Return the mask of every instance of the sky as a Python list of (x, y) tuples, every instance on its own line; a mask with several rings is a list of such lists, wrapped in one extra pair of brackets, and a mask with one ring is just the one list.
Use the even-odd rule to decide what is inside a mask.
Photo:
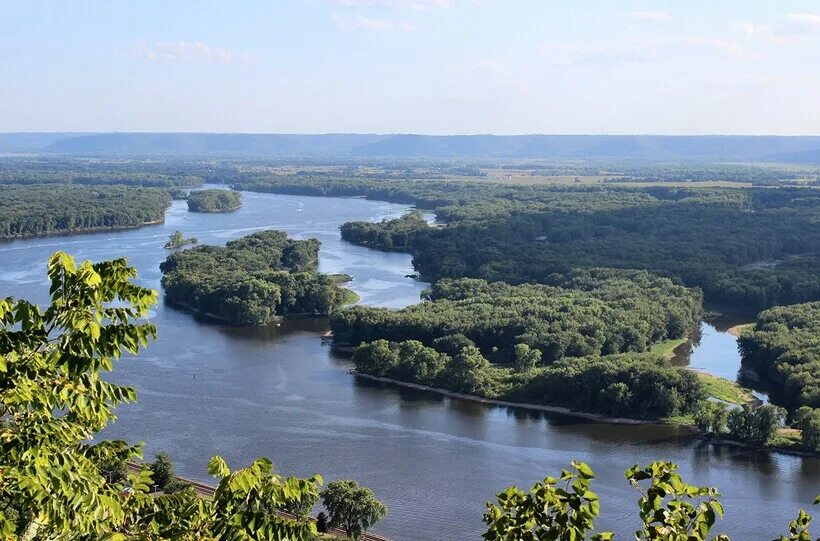
[(0, 0), (0, 131), (182, 131), (187, 132), (505, 134), (820, 134), (820, 0), (555, 1), (549, 0), (138, 0)]

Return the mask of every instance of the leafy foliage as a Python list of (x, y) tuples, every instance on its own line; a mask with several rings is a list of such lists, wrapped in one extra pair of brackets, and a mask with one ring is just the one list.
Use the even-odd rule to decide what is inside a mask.
[(422, 303), (396, 311), (359, 306), (333, 313), (330, 320), (335, 340), (360, 346), (353, 358), (359, 372), (423, 384), (480, 396), (554, 405), (617, 416), (656, 417), (688, 413), (704, 395), (696, 375), (670, 367), (664, 358), (646, 352), (654, 342), (681, 337), (693, 326), (700, 312), (700, 294), (644, 272), (607, 269), (589, 269), (551, 278), (555, 285), (511, 285), (474, 279), (444, 280), (435, 283)]
[(801, 437), (803, 445), (807, 448), (816, 452), (820, 452), (820, 409), (803, 406), (796, 411), (794, 425), (801, 431)]
[(148, 490), (155, 481), (166, 489), (175, 483), (169, 459), (161, 455), (151, 469), (145, 468), (124, 478), (121, 467), (128, 460), (140, 456), (140, 450), (121, 441), (104, 441), (91, 446), (88, 442), (114, 418), (114, 407), (135, 398), (133, 389), (112, 384), (101, 377), (124, 353), (137, 354), (156, 333), (154, 326), (143, 320), (158, 294), (130, 282), (137, 274), (123, 259), (93, 264), (86, 262), (78, 266), (70, 255), (58, 251), (47, 262), (52, 303), (44, 310), (24, 300), (0, 299), (0, 408), (0, 534), (5, 539), (103, 539), (107, 540), (220, 539), (287, 541), (309, 540), (316, 529), (312, 523), (282, 515), (281, 511), (316, 499), (322, 478), (284, 478), (274, 473), (269, 460), (259, 458), (249, 468), (232, 472), (221, 458), (213, 457), (209, 471), (221, 480), (212, 500), (201, 499), (190, 489), (153, 498)]
[[(559, 478), (549, 477), (538, 483), (527, 494), (513, 485), (497, 495), (497, 504), (489, 503), (483, 520), (489, 527), (483, 538), (489, 541), (581, 541), (588, 539), (595, 541), (612, 540), (616, 535), (612, 532), (595, 532), (594, 521), (601, 511), (598, 495), (590, 489), (595, 475), (587, 464), (580, 462), (571, 462), (572, 470), (564, 470)], [(710, 534), (718, 519), (723, 517), (724, 511), (719, 499), (720, 495), (715, 488), (690, 485), (681, 478), (674, 463), (659, 461), (644, 467), (634, 466), (625, 471), (626, 480), (640, 493), (638, 504), (641, 528), (635, 532), (634, 539), (640, 541), (731, 541), (727, 535), (719, 535), (710, 538)], [(798, 518), (790, 523), (790, 534), (774, 541), (811, 541), (812, 537), (808, 530), (812, 517), (801, 509)], [(814, 503), (820, 503), (820, 495)]]
[(429, 347), (418, 341), (390, 342), (383, 339), (361, 344), (354, 353), (353, 360), (358, 372), (416, 383), (489, 398), (497, 398), (520, 402), (560, 406), (580, 411), (638, 418), (656, 418), (689, 413), (705, 396), (697, 376), (690, 371), (670, 367), (664, 358), (653, 354), (624, 354), (599, 357), (569, 358), (545, 367), (519, 372), (491, 364), (474, 345), (456, 344), (461, 348), (450, 354), (433, 347), (451, 351), (451, 339), (446, 337)]
[[(634, 466), (625, 472), (628, 482), (641, 493), (638, 504), (643, 528), (635, 533), (636, 541), (706, 541), (717, 519), (723, 516), (723, 508), (719, 501), (719, 494), (716, 489), (709, 487), (698, 487), (685, 483), (677, 472), (677, 465), (666, 462), (655, 462), (644, 468)], [(721, 535), (714, 538), (714, 541), (730, 541), (727, 536)], [(641, 488), (641, 482), (649, 480), (649, 486), (645, 489)]]
[(0, 512), (0, 531), (5, 535), (19, 534), (44, 536), (65, 531), (96, 533), (125, 519), (120, 495), (123, 485), (107, 482), (96, 465), (136, 456), (139, 450), (120, 441), (104, 442), (91, 446), (85, 442), (114, 419), (114, 407), (136, 399), (133, 389), (116, 385), (101, 378), (100, 371), (110, 371), (123, 352), (135, 354), (155, 335), (155, 327), (148, 322), (137, 323), (156, 300), (156, 292), (134, 285), (129, 281), (137, 274), (122, 259), (95, 264), (86, 262), (79, 266), (65, 253), (57, 252), (47, 261), (52, 304), (44, 310), (24, 300), (0, 299), (0, 401), (3, 409), (0, 442), (0, 501), (13, 502), (20, 515), (13, 524)]
[(340, 480), (329, 483), (326, 489), (321, 492), (322, 501), (330, 516), (329, 526), (342, 528), (351, 539), (355, 540), (360, 538), (369, 528), (384, 517), (387, 512), (387, 508), (375, 496), (369, 488), (363, 487), (353, 480)]
[(729, 413), (728, 407), (725, 403), (716, 401), (704, 400), (697, 405), (694, 411), (693, 416), (695, 424), (701, 432), (713, 434), (719, 434), (725, 431)]
[[(567, 541), (584, 540), (594, 527), (594, 520), (600, 513), (599, 497), (589, 489), (594, 475), (587, 463), (571, 462), (572, 470), (563, 470), (560, 478), (548, 477), (534, 485), (528, 494), (515, 487), (510, 487), (497, 495), (498, 505), (489, 503), (483, 520), (490, 527), (482, 537), (488, 541), (530, 540), (535, 541)], [(612, 539), (613, 534), (608, 531), (593, 535), (592, 539), (602, 541)]]
[(727, 420), (727, 429), (730, 436), (735, 439), (757, 445), (765, 445), (782, 425), (786, 412), (781, 408), (767, 404), (756, 408), (750, 407), (734, 408), (729, 412)]

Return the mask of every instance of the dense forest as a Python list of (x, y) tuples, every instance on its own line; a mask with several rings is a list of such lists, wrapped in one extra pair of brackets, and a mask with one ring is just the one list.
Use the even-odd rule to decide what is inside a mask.
[(653, 343), (683, 337), (700, 319), (701, 294), (642, 271), (591, 269), (552, 278), (555, 285), (511, 285), (474, 279), (444, 280), (435, 283), (422, 303), (396, 311), (379, 308), (357, 307), (333, 313), (330, 323), (336, 340), (358, 346), (353, 359), (360, 372), (482, 396), (561, 406), (611, 415), (654, 418), (690, 413), (697, 402), (706, 396), (694, 373), (671, 367), (663, 356), (646, 353)]
[(432, 208), (447, 227), (432, 227), (418, 220), (375, 224), (356, 223), (343, 226), (345, 239), (395, 251), (397, 242), (414, 256), (414, 263), (424, 279), (470, 277), (509, 282), (544, 282), (553, 273), (565, 273), (577, 267), (608, 267), (645, 269), (703, 289), (706, 301), (757, 310), (776, 305), (820, 300), (820, 192), (813, 189), (692, 189), (663, 187), (640, 189), (581, 187), (510, 186), (431, 181), (391, 181), (292, 179), (283, 178), (243, 182), (236, 186), (248, 190), (325, 195), (358, 195)]
[(208, 189), (206, 190), (192, 191), (187, 198), (188, 210), (192, 212), (203, 212), (210, 213), (229, 212), (238, 209), (241, 205), (241, 193), (236, 191), (220, 189)]
[(166, 190), (151, 188), (141, 188), (121, 186), (99, 186), (95, 187), (64, 185), (0, 186), (0, 208), (4, 209), (0, 217), (0, 238), (6, 238), (90, 230), (134, 227), (163, 220), (165, 211), (171, 202), (170, 196)]
[(752, 329), (743, 332), (738, 341), (744, 365), (766, 378), (772, 387), (771, 394), (773, 399), (791, 409), (806, 406), (820, 409), (820, 302), (772, 308), (761, 313)]
[(186, 188), (201, 186), (204, 181), (202, 167), (189, 164), (177, 164), (173, 162), (137, 162), (126, 160), (101, 161), (95, 160), (40, 158), (0, 158), (0, 184), (74, 184), (93, 185), (122, 184), (147, 187)]
[(265, 325), (283, 316), (314, 316), (327, 314), (350, 299), (349, 291), (337, 286), (332, 276), (317, 273), (319, 240), (290, 240), (284, 232), (270, 230), (260, 232), (229, 242), (223, 247), (205, 245), (172, 254), (160, 266), (164, 275), (162, 281), (167, 300), (205, 315), (236, 325)]
[(672, 284), (668, 279), (655, 277), (645, 272), (593, 269), (575, 272), (565, 277), (555, 277), (555, 285), (511, 285), (501, 282), (492, 283), (475, 279), (443, 280), (435, 283), (427, 293), (425, 302), (397, 310), (359, 306), (336, 313), (331, 319), (332, 330), (339, 341), (355, 344), (382, 338), (398, 341), (418, 340), (430, 345), (436, 339), (458, 334), (465, 336), (484, 353), (500, 360), (511, 359), (515, 344), (525, 343), (541, 352), (543, 362), (548, 363), (567, 357), (645, 351), (652, 343), (682, 337), (698, 323), (701, 299), (699, 293)]

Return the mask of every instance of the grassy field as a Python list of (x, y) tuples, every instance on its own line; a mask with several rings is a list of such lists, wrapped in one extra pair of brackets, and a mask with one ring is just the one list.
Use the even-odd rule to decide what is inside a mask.
[(696, 372), (707, 392), (709, 396), (734, 404), (744, 404), (749, 402), (755, 398), (750, 390), (743, 387), (734, 382), (702, 372)]
[(674, 355), (674, 350), (681, 345), (687, 342), (687, 338), (681, 338), (679, 339), (674, 339), (663, 341), (653, 345), (650, 349), (650, 352), (660, 354), (670, 360)]

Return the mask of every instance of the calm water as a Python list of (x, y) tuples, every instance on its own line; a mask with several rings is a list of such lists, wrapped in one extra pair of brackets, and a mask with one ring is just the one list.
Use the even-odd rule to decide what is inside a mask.
[[(627, 532), (634, 526), (636, 493), (624, 482), (623, 471), (632, 464), (664, 459), (679, 463), (687, 481), (720, 487), (728, 515), (720, 528), (740, 540), (769, 539), (782, 532), (799, 506), (807, 507), (820, 490), (820, 460), (705, 446), (662, 426), (613, 426), (474, 404), (380, 385), (348, 375), (346, 361), (333, 358), (317, 336), (328, 327), (324, 321), (297, 321), (275, 329), (233, 329), (199, 321), (161, 303), (152, 316), (160, 337), (140, 358), (122, 361), (114, 377), (137, 388), (140, 403), (120, 409), (120, 419), (105, 435), (147, 442), (146, 454), (169, 450), (180, 474), (208, 481), (205, 469), (209, 456), (220, 454), (237, 467), (261, 455), (271, 457), (280, 471), (301, 476), (320, 472), (329, 480), (352, 477), (373, 488), (391, 511), (377, 529), (398, 541), (479, 539), (484, 502), (509, 484), (527, 486), (577, 459), (588, 461), (600, 476), (594, 481), (603, 500), (601, 525)], [(184, 202), (175, 202), (164, 224), (126, 232), (22, 240), (0, 245), (0, 294), (46, 300), (45, 260), (53, 250), (64, 249), (79, 257), (98, 260), (126, 255), (140, 271), (140, 283), (159, 289), (159, 264), (168, 253), (161, 247), (175, 228), (206, 243), (221, 243), (263, 228), (279, 228), (299, 238), (316, 237), (322, 241), (321, 270), (353, 275), (352, 286), (367, 304), (397, 307), (416, 302), (424, 284), (404, 277), (412, 271), (410, 256), (377, 252), (341, 242), (337, 225), (350, 220), (374, 220), (402, 214), (408, 207), (365, 200), (246, 194), (243, 209), (223, 216), (186, 213)], [(716, 362), (730, 375), (737, 371), (737, 360), (727, 348)], [(704, 339), (692, 355), (692, 366), (706, 366)]]

